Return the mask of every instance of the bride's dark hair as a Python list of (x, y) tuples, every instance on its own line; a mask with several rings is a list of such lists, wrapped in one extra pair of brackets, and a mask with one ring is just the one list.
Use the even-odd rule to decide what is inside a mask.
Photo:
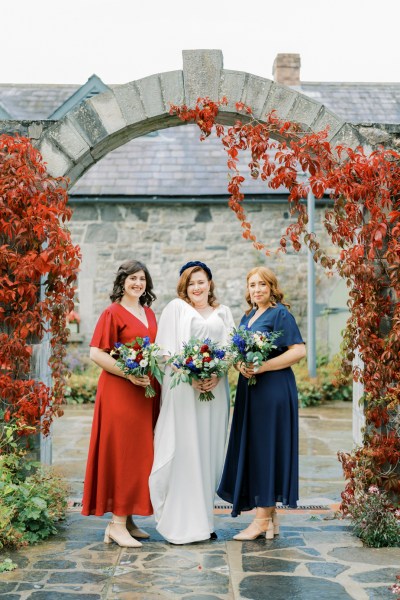
[(153, 283), (149, 272), (146, 266), (139, 261), (134, 260), (130, 260), (123, 263), (119, 268), (113, 286), (113, 290), (110, 296), (111, 302), (119, 302), (124, 294), (124, 285), (127, 277), (141, 270), (144, 272), (146, 280), (146, 290), (139, 299), (141, 305), (151, 306), (152, 302), (157, 298), (153, 291)]

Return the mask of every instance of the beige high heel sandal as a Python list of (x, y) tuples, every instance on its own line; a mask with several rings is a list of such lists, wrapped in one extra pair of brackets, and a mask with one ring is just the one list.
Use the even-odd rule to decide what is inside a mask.
[(134, 522), (131, 517), (128, 516), (126, 522), (126, 527), (131, 536), (135, 538), (143, 539), (147, 539), (150, 538), (150, 534), (138, 527), (137, 526)]
[[(255, 518), (249, 527), (233, 537), (234, 540), (241, 541), (248, 541), (253, 540), (257, 538), (262, 535), (267, 539), (273, 539), (274, 535), (274, 530), (272, 522), (272, 518), (268, 518), (258, 519)], [(255, 525), (256, 531), (253, 535), (246, 533), (251, 526), (251, 525)], [(262, 522), (267, 522), (267, 528), (263, 529), (261, 525)]]
[(131, 536), (127, 530), (117, 532), (112, 530), (112, 525), (125, 525), (125, 522), (117, 522), (112, 519), (107, 526), (104, 536), (104, 543), (109, 544), (113, 541), (121, 547), (126, 547), (137, 548), (142, 546), (142, 544)]

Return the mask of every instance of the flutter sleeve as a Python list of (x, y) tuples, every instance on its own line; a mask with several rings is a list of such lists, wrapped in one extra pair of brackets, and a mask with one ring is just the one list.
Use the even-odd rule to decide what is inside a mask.
[(166, 306), (162, 312), (158, 323), (158, 327), (156, 339), (156, 343), (160, 346), (162, 354), (167, 355), (171, 355), (179, 353), (181, 350), (182, 338), (181, 308), (179, 300), (174, 299)]
[(109, 351), (113, 348), (115, 343), (119, 341), (118, 336), (118, 326), (115, 315), (108, 307), (101, 315), (96, 325), (90, 345), (93, 347), (99, 348), (105, 351)]
[(275, 344), (279, 347), (287, 347), (296, 344), (304, 343), (301, 334), (294, 317), (288, 310), (287, 308), (282, 305), (278, 308), (274, 323), (273, 330), (276, 332), (281, 332), (280, 336), (276, 339)]

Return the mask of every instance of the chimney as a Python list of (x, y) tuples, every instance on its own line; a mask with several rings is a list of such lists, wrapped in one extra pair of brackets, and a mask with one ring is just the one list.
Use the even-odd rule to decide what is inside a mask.
[(275, 82), (288, 86), (296, 86), (300, 85), (300, 54), (290, 54), (278, 53), (273, 64), (273, 77)]

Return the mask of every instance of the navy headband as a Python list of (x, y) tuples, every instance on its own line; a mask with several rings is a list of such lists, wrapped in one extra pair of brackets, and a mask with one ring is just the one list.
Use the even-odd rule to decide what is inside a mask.
[(180, 277), (184, 271), (188, 268), (193, 267), (199, 267), (203, 269), (207, 274), (209, 277), (211, 281), (212, 277), (212, 273), (210, 269), (205, 263), (198, 261), (190, 261), (181, 267), (181, 268), (179, 272)]

